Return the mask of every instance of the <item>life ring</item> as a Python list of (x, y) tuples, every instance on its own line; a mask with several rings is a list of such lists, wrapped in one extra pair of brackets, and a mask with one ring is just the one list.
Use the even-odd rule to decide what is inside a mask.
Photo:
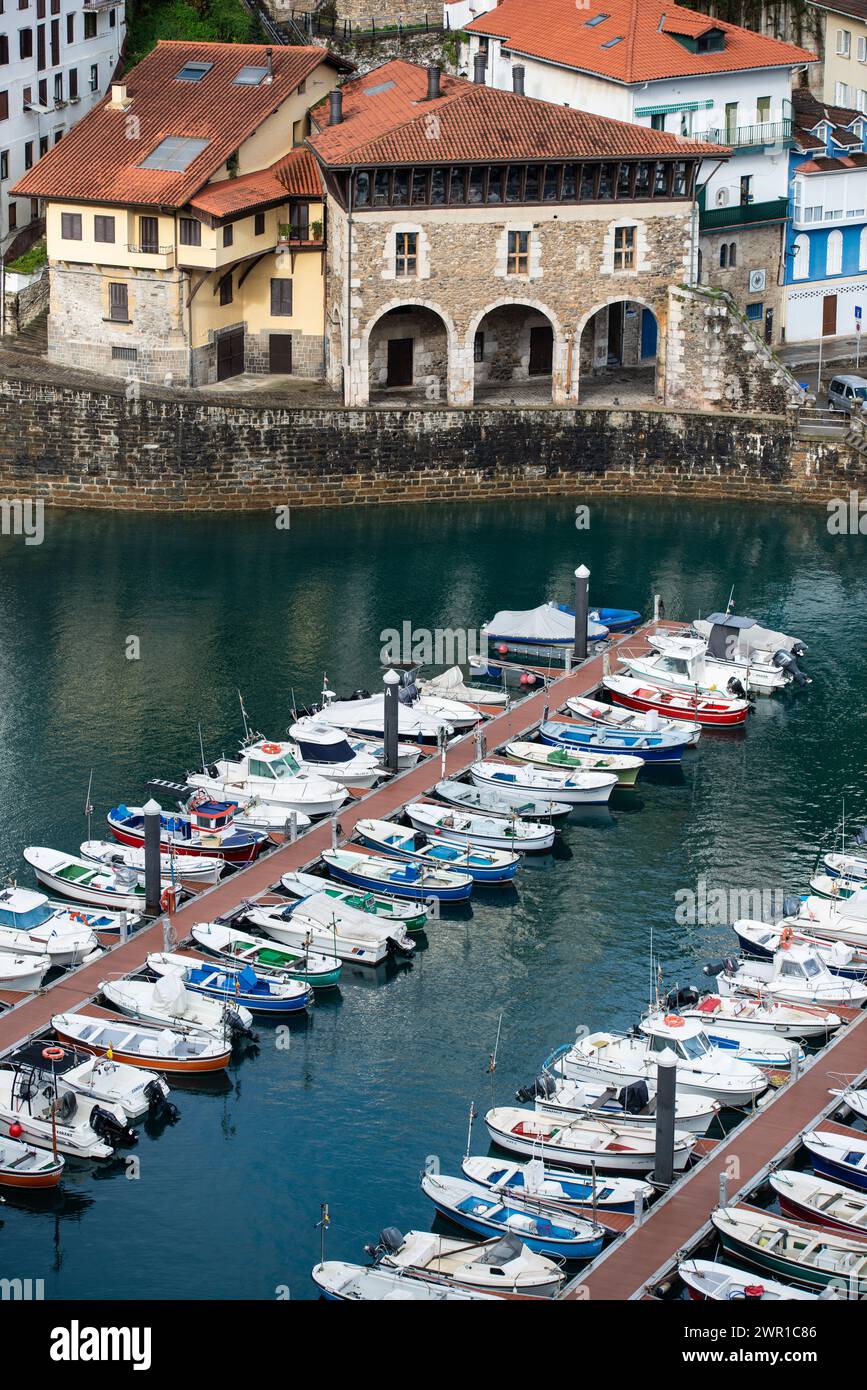
[(45, 1060), (52, 1061), (63, 1061), (65, 1053), (61, 1047), (55, 1046), (50, 1046), (42, 1049), (42, 1056)]
[(794, 937), (794, 933), (791, 926), (787, 926), (783, 928), (781, 935), (780, 942), (781, 949), (787, 949), (792, 944)]
[(281, 750), (281, 745), (277, 743), (264, 743), (260, 746), (263, 753), (270, 754), (279, 753)]
[(667, 1027), (676, 1028), (684, 1026), (685, 1019), (675, 1014), (664, 1015), (663, 1022)]

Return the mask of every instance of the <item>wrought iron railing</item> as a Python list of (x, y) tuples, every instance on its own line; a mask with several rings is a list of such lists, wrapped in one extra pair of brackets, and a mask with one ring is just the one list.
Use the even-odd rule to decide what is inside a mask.
[(780, 121), (759, 123), (745, 126), (729, 127), (718, 127), (694, 134), (694, 138), (731, 147), (768, 146), (791, 140), (792, 128), (792, 119), (785, 119)]
[(699, 218), (700, 230), (705, 231), (747, 225), (769, 221), (781, 221), (786, 219), (788, 212), (788, 201), (784, 196), (776, 199), (726, 206), (721, 208), (707, 209), (701, 208)]

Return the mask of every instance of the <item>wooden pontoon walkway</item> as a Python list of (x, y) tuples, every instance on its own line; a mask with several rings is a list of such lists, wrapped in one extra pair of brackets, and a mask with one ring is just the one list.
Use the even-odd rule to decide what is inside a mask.
[[(0, 1053), (49, 1026), (52, 1015), (79, 1007), (98, 992), (101, 981), (140, 969), (149, 953), (164, 949), (163, 918), (137, 931), (126, 943), (115, 945), (95, 962), (64, 973), (53, 985), (0, 1014)], [(219, 917), (278, 884), (283, 874), (313, 865), (332, 843), (332, 819), (316, 823), (293, 843), (286, 843), (182, 905), (170, 919), (178, 942), (186, 940), (195, 924)], [(526, 697), (482, 726), (487, 753), (533, 729), (547, 714), (560, 708), (567, 698), (596, 691), (603, 677), (603, 654), (592, 657), (542, 690)], [(359, 817), (385, 818), (394, 814), (406, 803), (428, 793), (441, 778), (441, 759), (438, 752), (338, 811), (339, 841), (349, 838)], [(446, 752), (446, 776), (455, 777), (466, 771), (477, 756), (474, 732), (451, 745)], [(649, 625), (610, 644), (611, 670), (617, 669), (613, 648), (627, 645), (634, 653), (648, 648), (643, 636), (650, 626), (683, 627), (679, 622)]]

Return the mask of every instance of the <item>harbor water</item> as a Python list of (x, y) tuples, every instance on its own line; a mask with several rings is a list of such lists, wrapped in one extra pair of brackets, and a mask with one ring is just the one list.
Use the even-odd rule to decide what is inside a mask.
[[(847, 823), (867, 814), (862, 784), (867, 747), (864, 642), (867, 584), (860, 538), (829, 535), (823, 507), (653, 499), (592, 501), (588, 529), (575, 529), (575, 498), (546, 501), (299, 511), (281, 528), (272, 514), (147, 516), (48, 512), (42, 545), (1, 537), (0, 869), (31, 886), (21, 847), (37, 843), (74, 851), (89, 832), (83, 809), (92, 769), (93, 837), (107, 837), (104, 813), (117, 802), (139, 803), (147, 777), (175, 777), (198, 764), (198, 724), (208, 759), (234, 751), (240, 736), (239, 688), (254, 727), (279, 738), (291, 722), (291, 706), (317, 698), (325, 674), (338, 693), (381, 689), (380, 649), (388, 629), (475, 630), (498, 609), (569, 599), (575, 565), (590, 566), (591, 603), (650, 611), (654, 591), (663, 595), (667, 617), (684, 620), (724, 608), (733, 588), (737, 610), (805, 640), (811, 687), (759, 702), (745, 734), (706, 733), (679, 772), (642, 777), (635, 792), (616, 795), (609, 814), (573, 815), (552, 854), (527, 860), (513, 887), (477, 889), (467, 909), (445, 910), (407, 965), (352, 975), (289, 1030), (258, 1021), (259, 1051), (235, 1062), (223, 1087), (174, 1088), (182, 1118), (103, 1168), (68, 1162), (62, 1190), (39, 1204), (9, 1195), (0, 1209), (0, 1276), (43, 1279), (46, 1298), (313, 1298), (310, 1268), (318, 1260), (320, 1203), (329, 1203), (328, 1258), (354, 1260), (383, 1227), (429, 1228), (433, 1211), (417, 1185), (426, 1158), (436, 1155), (444, 1172), (459, 1173), (470, 1103), (475, 1100), (474, 1152), (488, 1150), (481, 1116), (492, 1100), (505, 1105), (577, 1025), (625, 1027), (647, 1006), (652, 942), (668, 985), (702, 982), (701, 963), (734, 952), (718, 893), (805, 891), (819, 842), (839, 821), (845, 796)], [(499, 1030), (496, 1071), (488, 1068)]]

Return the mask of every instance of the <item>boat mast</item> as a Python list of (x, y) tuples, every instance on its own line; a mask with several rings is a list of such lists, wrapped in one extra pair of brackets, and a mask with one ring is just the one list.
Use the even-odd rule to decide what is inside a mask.
[(85, 802), (84, 811), (87, 821), (87, 836), (88, 842), (91, 838), (91, 819), (94, 807), (91, 803), (91, 794), (92, 786), (93, 770), (91, 768)]
[(245, 744), (249, 741), (250, 731), (247, 714), (244, 704), (242, 693), (237, 690), (241, 710), (244, 729), (244, 740)]
[(471, 1150), (471, 1140), (473, 1125), (476, 1115), (475, 1102), (471, 1101), (469, 1110), (468, 1123), (467, 1140), (465, 1157), (469, 1157)]
[(198, 733), (200, 749), (201, 767), (202, 772), (206, 773), (206, 768), (203, 745), (202, 727), (201, 720), (198, 723)]

